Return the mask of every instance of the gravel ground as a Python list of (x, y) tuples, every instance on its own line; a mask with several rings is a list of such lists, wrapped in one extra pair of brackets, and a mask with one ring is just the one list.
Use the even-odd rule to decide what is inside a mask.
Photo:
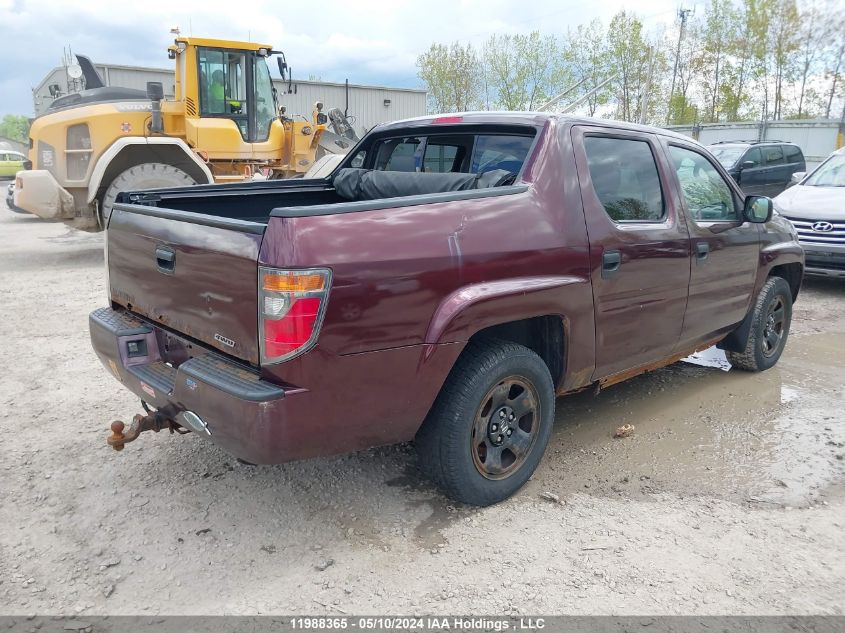
[[(400, 446), (273, 467), (246, 466), (199, 438), (147, 434), (118, 454), (104, 444), (110, 421), (130, 419), (141, 407), (101, 366), (88, 345), (87, 314), (105, 303), (102, 238), (0, 209), (0, 438), (3, 468), (0, 507), (0, 614), (172, 614), (395, 613), (552, 614), (842, 614), (845, 603), (845, 387), (845, 283), (809, 280), (796, 307), (793, 335), (778, 367), (758, 375), (681, 363), (610, 388), (595, 398), (587, 393), (558, 400), (557, 425), (544, 461), (531, 482), (513, 499), (486, 510), (453, 505), (418, 476), (412, 446)], [(637, 428), (632, 437), (612, 439), (613, 429), (628, 422)]]

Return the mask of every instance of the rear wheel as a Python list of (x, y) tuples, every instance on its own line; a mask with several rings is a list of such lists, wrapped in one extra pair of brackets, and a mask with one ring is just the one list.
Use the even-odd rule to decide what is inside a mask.
[(507, 499), (523, 486), (537, 467), (548, 443), (554, 418), (554, 387), (548, 368), (539, 356), (525, 346), (501, 341), (471, 342), (454, 367), (417, 436), (416, 443), (422, 467), (450, 497), (469, 504), (485, 506)]
[(154, 162), (133, 166), (120, 173), (111, 183), (104, 194), (99, 210), (100, 218), (103, 228), (107, 222), (118, 194), (123, 191), (134, 191), (157, 188), (187, 186), (196, 184), (195, 180), (188, 174), (180, 169), (167, 164)]
[(792, 294), (789, 284), (781, 277), (770, 277), (763, 286), (754, 306), (751, 327), (745, 349), (741, 352), (727, 352), (727, 357), (733, 366), (742, 370), (756, 372), (768, 369), (777, 363), (784, 349), (790, 329), (792, 312)]

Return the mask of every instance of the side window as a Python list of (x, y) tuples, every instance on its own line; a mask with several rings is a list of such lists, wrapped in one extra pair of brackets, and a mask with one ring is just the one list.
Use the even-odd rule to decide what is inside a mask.
[(784, 145), (785, 152), (786, 162), (791, 163), (802, 162), (804, 159), (803, 154), (801, 150), (798, 146), (792, 145)]
[(4, 153), (0, 153), (0, 161), (4, 162), (10, 160), (10, 159), (8, 155)]
[(688, 149), (670, 145), (669, 152), (677, 174), (685, 204), (690, 216), (697, 221), (736, 221), (739, 217), (738, 210), (730, 187), (710, 161), (701, 154)]
[(768, 146), (763, 149), (764, 156), (766, 165), (776, 165), (783, 164), (783, 153), (781, 146), (775, 145), (773, 146)]
[(590, 175), (595, 193), (610, 218), (616, 222), (660, 222), (664, 215), (664, 201), (658, 172), (650, 146), (646, 141), (592, 136), (587, 136), (584, 141)]
[(754, 147), (748, 150), (742, 160), (742, 162), (750, 161), (753, 162), (755, 167), (761, 166), (762, 162), (762, 155), (759, 148)]

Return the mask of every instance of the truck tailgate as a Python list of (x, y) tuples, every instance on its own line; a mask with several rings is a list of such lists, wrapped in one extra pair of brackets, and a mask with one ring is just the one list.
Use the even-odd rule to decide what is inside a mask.
[(165, 327), (255, 365), (259, 362), (257, 327), (257, 259), (265, 225), (257, 223), (129, 204), (119, 204), (114, 207), (106, 233), (110, 296), (113, 302)]

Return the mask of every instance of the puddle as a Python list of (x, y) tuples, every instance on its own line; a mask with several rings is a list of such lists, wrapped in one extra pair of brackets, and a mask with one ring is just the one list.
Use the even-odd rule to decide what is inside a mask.
[[(842, 385), (842, 359), (845, 354), (845, 334), (817, 334), (792, 338), (781, 362), (771, 370), (757, 374), (724, 370), (717, 358), (696, 359), (695, 364), (679, 363), (609, 388), (596, 396), (585, 393), (558, 399), (555, 430), (546, 457), (531, 487), (534, 494), (547, 489), (561, 495), (576, 493), (644, 498), (663, 491), (683, 495), (706, 495), (742, 502), (803, 506), (838, 491), (845, 478), (845, 427), (836, 413), (845, 409), (845, 390)], [(624, 424), (635, 425), (633, 437), (613, 440), (613, 430)]]
[(406, 502), (408, 507), (416, 511), (421, 509), (430, 511), (425, 518), (413, 528), (415, 538), (420, 546), (429, 550), (435, 550), (448, 545), (448, 540), (444, 535), (444, 531), (451, 526), (478, 511), (478, 509), (451, 501), (447, 498), (439, 494), (435, 487), (414, 467), (408, 466), (403, 474), (386, 482), (388, 486), (403, 488), (406, 492), (426, 493), (430, 496), (410, 500)]

